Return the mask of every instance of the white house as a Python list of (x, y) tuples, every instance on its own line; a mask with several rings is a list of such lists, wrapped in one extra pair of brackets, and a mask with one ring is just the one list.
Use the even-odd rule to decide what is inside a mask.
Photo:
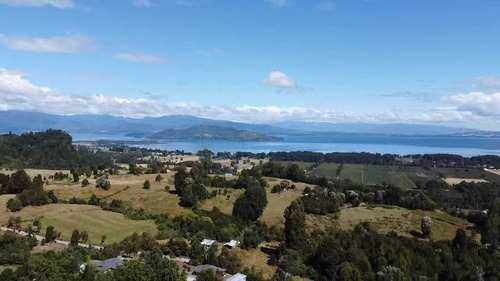
[(205, 239), (200, 243), (206, 247), (211, 247), (213, 244), (217, 244), (217, 241), (208, 239)]
[(240, 242), (235, 240), (231, 240), (231, 241), (224, 244), (223, 246), (230, 249), (235, 249), (240, 243)]

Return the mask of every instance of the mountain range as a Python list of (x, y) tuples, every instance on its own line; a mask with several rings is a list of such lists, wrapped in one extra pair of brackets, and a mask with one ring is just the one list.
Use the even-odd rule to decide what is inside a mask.
[[(132, 135), (154, 137), (156, 133), (161, 134), (171, 133), (178, 137), (191, 135), (204, 126), (210, 126), (204, 128), (203, 134), (216, 135), (220, 128), (230, 128), (242, 131), (246, 131), (247, 137), (255, 138), (247, 133), (254, 133), (260, 135), (257, 139), (267, 136), (314, 135), (323, 134), (362, 134), (385, 135), (416, 135), (437, 136), (442, 135), (465, 136), (500, 136), (500, 132), (485, 132), (467, 128), (434, 125), (406, 124), (337, 123), (317, 122), (283, 122), (264, 124), (254, 124), (210, 119), (187, 115), (172, 115), (153, 118), (149, 117), (139, 119), (106, 115), (56, 115), (37, 112), (15, 111), (0, 111), (0, 133), (21, 133), (29, 131), (41, 131), (49, 129), (60, 129), (75, 134)], [(226, 137), (232, 138), (237, 132), (225, 130)], [(182, 132), (177, 130), (185, 130), (191, 128), (191, 132), (187, 131)]]

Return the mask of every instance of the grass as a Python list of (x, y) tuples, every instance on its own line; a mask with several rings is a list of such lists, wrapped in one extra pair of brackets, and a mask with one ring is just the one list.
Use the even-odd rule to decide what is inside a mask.
[[(53, 175), (57, 172), (58, 172), (62, 171), (65, 174), (69, 174), (69, 170), (56, 170), (38, 169), (25, 169), (25, 172), (32, 178), (38, 175), (39, 174), (43, 177), (49, 178), (48, 177)], [(12, 170), (4, 169), (0, 169), (0, 173), (8, 174), (9, 175), (17, 171), (16, 169)]]
[(461, 228), (466, 229), (470, 224), (465, 220), (455, 217), (449, 215), (440, 211), (407, 210), (403, 208), (390, 206), (386, 207), (379, 206), (374, 208), (362, 207), (343, 209), (337, 221), (338, 225), (341, 229), (348, 230), (354, 229), (356, 225), (362, 222), (369, 222), (373, 229), (380, 233), (387, 233), (391, 231), (396, 231), (400, 236), (413, 237), (410, 231), (415, 231), (420, 232), (420, 225), (421, 219), (425, 216), (429, 216), (432, 220), (433, 226), (431, 236), (432, 240), (451, 240), (455, 237), (456, 229)]
[[(89, 233), (89, 237), (92, 242), (96, 244), (100, 243), (101, 239), (101, 235), (106, 234), (107, 236), (106, 243), (118, 242), (136, 232), (140, 233), (145, 232), (156, 234), (157, 228), (152, 220), (130, 220), (121, 214), (113, 212), (105, 211), (96, 206), (82, 205), (58, 204), (53, 204), (37, 207), (26, 207), (21, 211), (14, 214), (17, 216), (21, 216), (24, 225), (38, 218), (42, 223), (43, 229), (50, 225), (54, 226), (61, 234), (62, 240), (69, 240), (74, 229), (81, 231), (85, 230)], [(13, 215), (13, 213), (5, 212), (0, 215), (0, 223), (3, 225), (7, 223), (9, 217)]]
[[(159, 182), (155, 182), (156, 174), (138, 175), (125, 174), (123, 175), (110, 175), (111, 188), (108, 190), (103, 190), (95, 187), (95, 179), (89, 179), (90, 185), (82, 188), (80, 183), (74, 183), (66, 181), (53, 181), (45, 187), (48, 190), (53, 190), (60, 199), (68, 200), (74, 197), (88, 200), (93, 194), (108, 201), (115, 199), (122, 200), (135, 209), (143, 208), (147, 213), (154, 214), (161, 214), (176, 215), (192, 213), (191, 209), (185, 208), (179, 206), (179, 197), (174, 192), (173, 178), (174, 172), (166, 174), (162, 174), (163, 180)], [(149, 180), (151, 185), (149, 190), (144, 189), (143, 186), (145, 180)], [(170, 192), (165, 191), (166, 186), (170, 186)]]
[(253, 267), (257, 272), (261, 272), (266, 280), (270, 280), (274, 274), (277, 268), (276, 266), (272, 266), (268, 265), (269, 255), (261, 251), (260, 248), (248, 250), (237, 249), (234, 251), (241, 261), (241, 268), (243, 269), (247, 268), (250, 269)]
[(6, 270), (6, 269), (10, 269), (14, 271), (15, 271), (21, 266), (19, 265), (0, 265), (0, 273)]
[[(477, 180), (483, 180), (500, 183), (500, 175), (474, 169), (437, 168), (432, 168), (428, 170), (421, 167), (401, 166), (373, 165), (344, 164), (340, 174), (338, 178), (342, 180), (347, 179), (359, 184), (374, 185), (386, 183), (390, 183), (405, 189), (409, 189), (416, 188), (417, 182), (425, 182), (431, 179), (435, 179), (442, 175), (447, 178), (465, 179), (469, 181)], [(325, 176), (331, 178), (337, 177), (337, 170), (340, 164), (330, 163), (325, 163), (308, 173), (311, 175)], [(457, 181), (453, 181), (455, 184)]]

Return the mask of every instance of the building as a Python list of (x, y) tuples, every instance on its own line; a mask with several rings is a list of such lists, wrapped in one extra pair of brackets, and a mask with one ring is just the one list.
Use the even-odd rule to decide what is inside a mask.
[(197, 275), (201, 272), (205, 270), (212, 270), (217, 274), (222, 276), (226, 273), (227, 269), (222, 268), (215, 266), (207, 264), (203, 265), (199, 265), (194, 268), (193, 273), (193, 274)]
[(225, 280), (228, 281), (246, 281), (247, 276), (246, 275), (241, 273), (238, 273), (232, 276)]
[(203, 245), (208, 248), (209, 248), (213, 245), (215, 244), (216, 246), (217, 242), (218, 241), (208, 239), (204, 239), (201, 243)]
[[(124, 260), (117, 258), (113, 258), (104, 261), (94, 260), (92, 260), (96, 268), (96, 271), (101, 272), (106, 272), (114, 270), (124, 264)], [(80, 272), (82, 272), (83, 273), (86, 267), (86, 263), (80, 265)]]
[(231, 240), (231, 241), (224, 244), (224, 248), (225, 247), (229, 249), (235, 249), (240, 243), (240, 242), (235, 240)]

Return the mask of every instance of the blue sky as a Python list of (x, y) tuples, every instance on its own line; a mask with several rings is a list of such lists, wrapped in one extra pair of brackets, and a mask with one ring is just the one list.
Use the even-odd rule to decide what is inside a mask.
[(59, 114), (109, 114), (134, 117), (189, 114), (212, 118), (251, 122), (267, 122), (293, 120), (337, 122), (383, 122), (432, 123), (500, 130), (500, 40), (499, 1), (462, 0), (131, 0), (0, 0), (0, 110), (34, 110)]

